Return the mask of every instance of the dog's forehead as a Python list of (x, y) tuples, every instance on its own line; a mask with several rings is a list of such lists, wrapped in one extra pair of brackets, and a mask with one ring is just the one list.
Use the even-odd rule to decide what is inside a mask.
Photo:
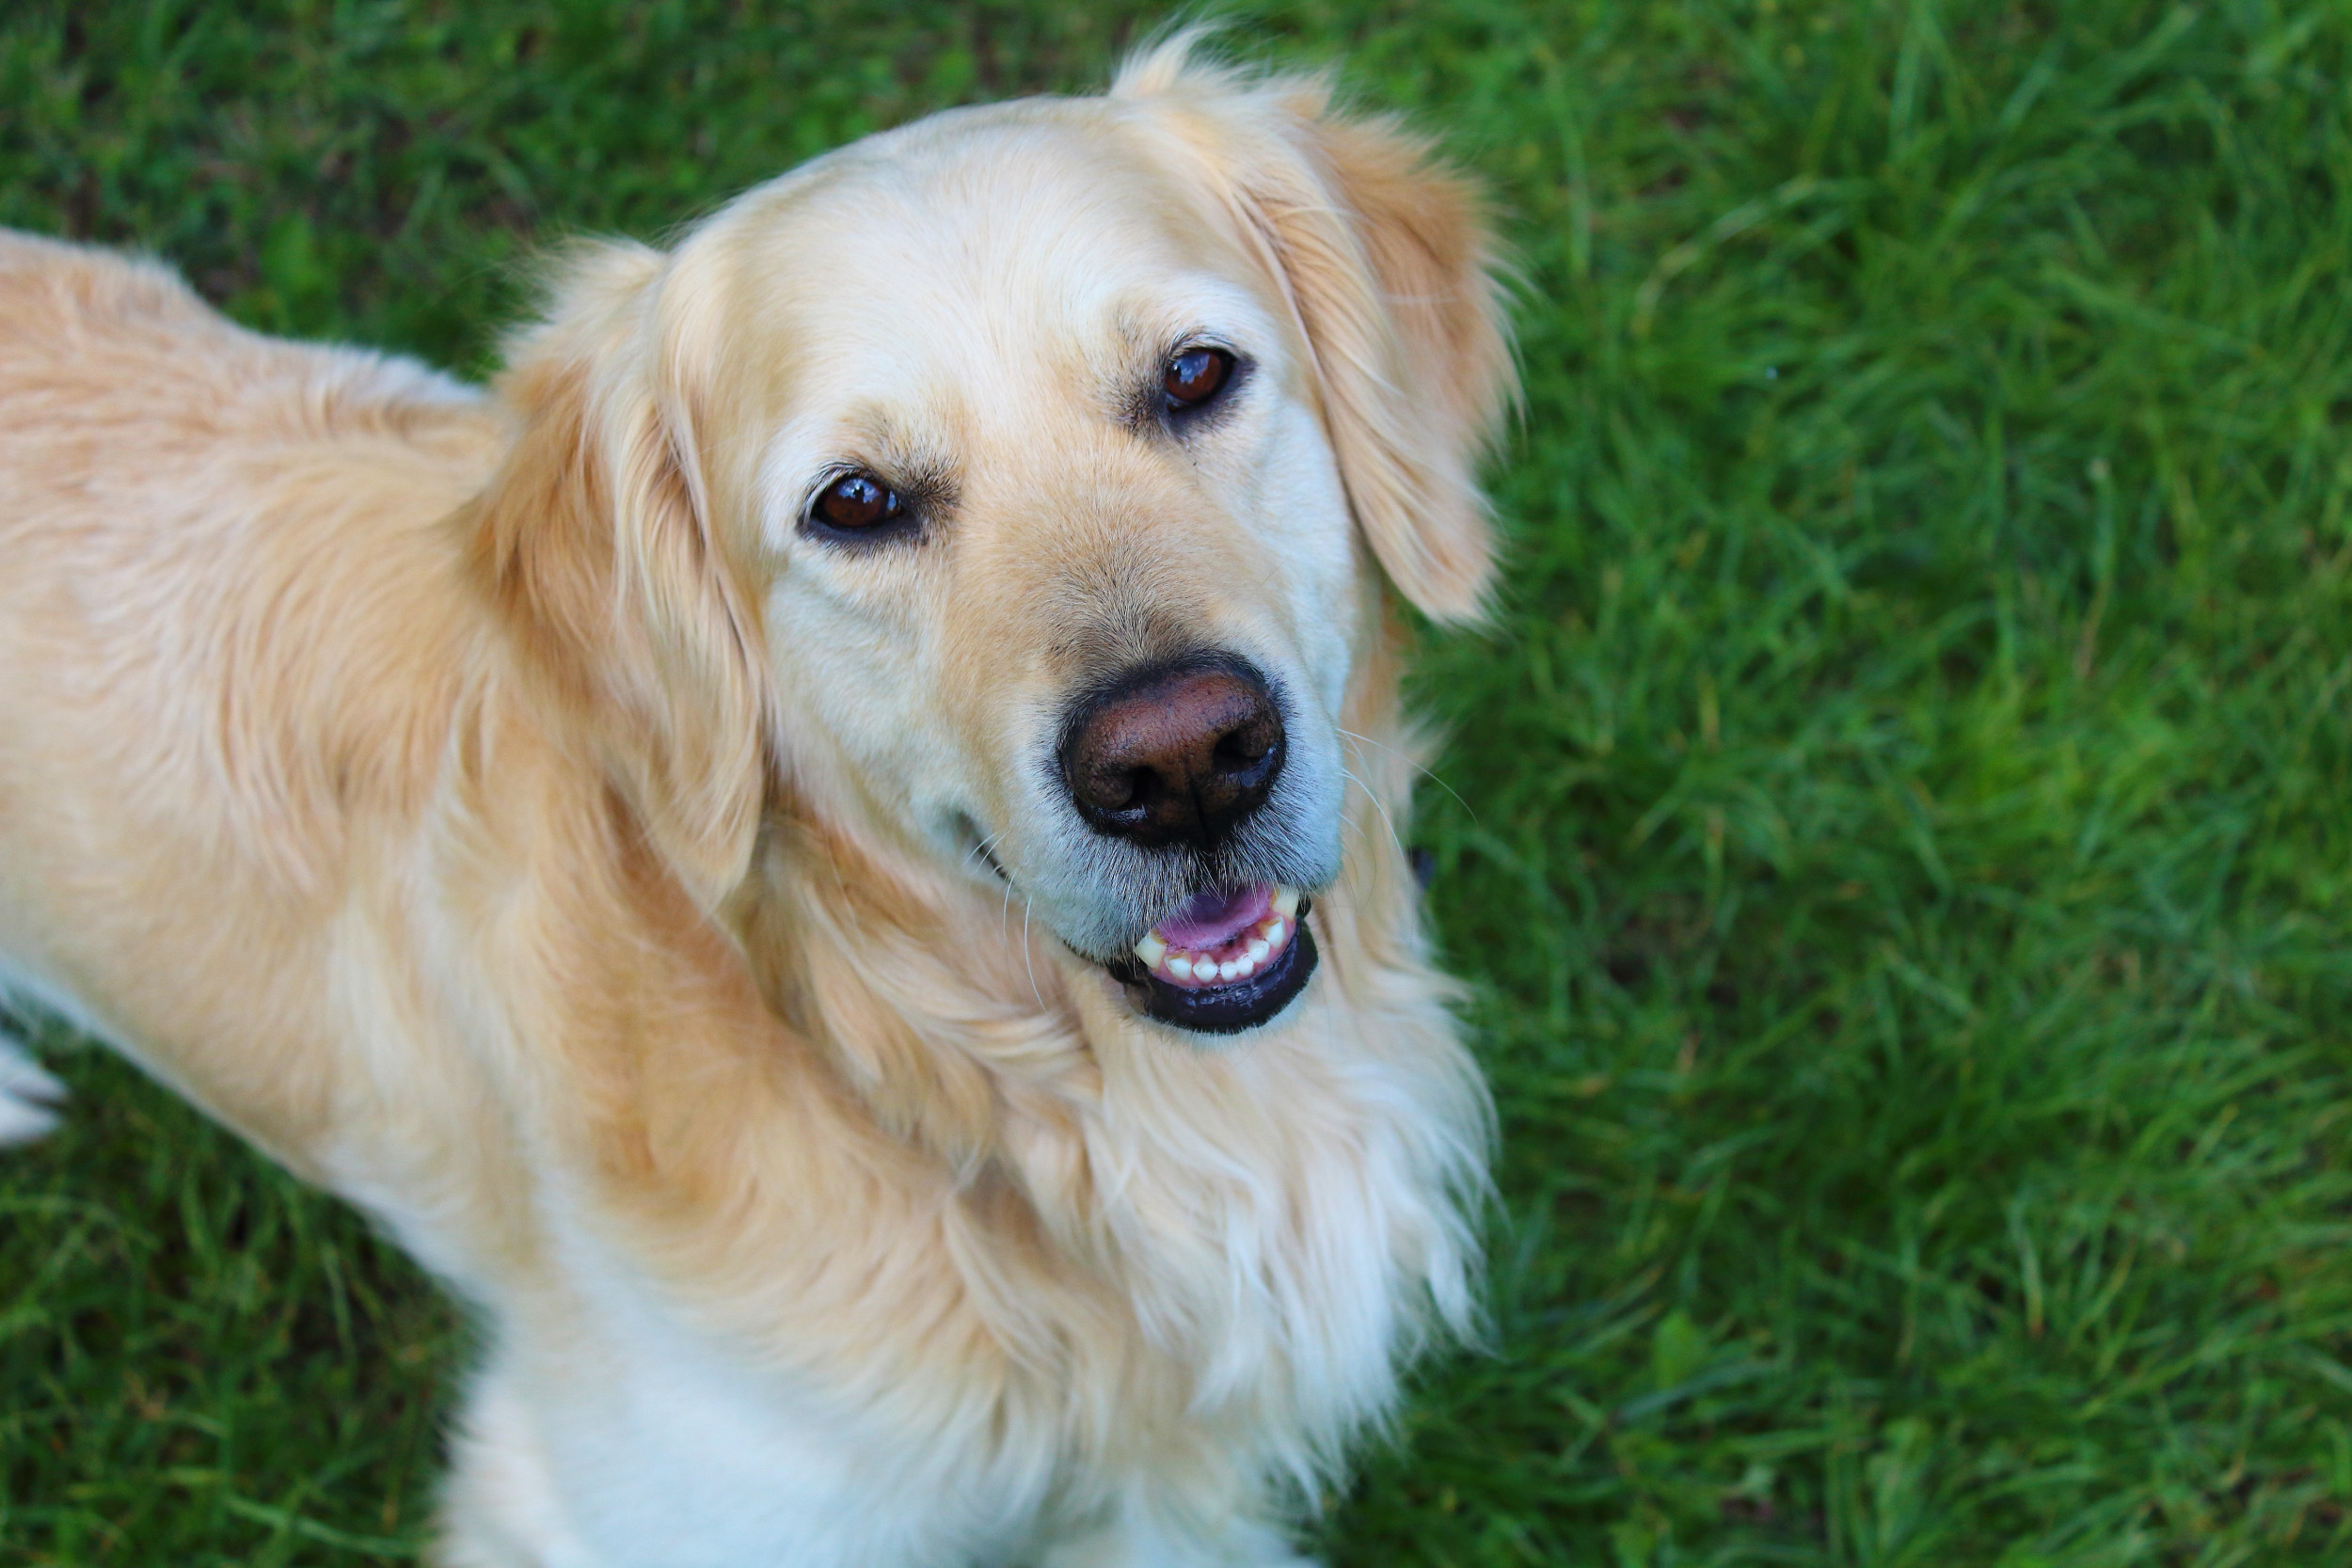
[(1190, 333), (1271, 335), (1270, 282), (1200, 192), (1149, 155), (1119, 122), (1052, 103), (940, 117), (821, 160), (745, 214), (729, 242), (758, 302), (746, 322), (762, 350), (790, 356), (790, 401), (801, 407), (854, 397), (889, 401), (950, 385), (978, 391), (1022, 379), (1069, 392), (1150, 361)]

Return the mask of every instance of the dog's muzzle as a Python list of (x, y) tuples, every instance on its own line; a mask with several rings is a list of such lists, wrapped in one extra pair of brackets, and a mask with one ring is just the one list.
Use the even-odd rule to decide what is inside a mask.
[[(1266, 802), (1284, 763), (1285, 737), (1281, 713), (1263, 678), (1250, 664), (1230, 656), (1210, 654), (1134, 671), (1078, 707), (1066, 730), (1059, 754), (1072, 802), (1090, 829), (1145, 850), (1212, 856)], [(1106, 964), (1141, 1012), (1177, 1026), (1203, 1033), (1235, 1033), (1271, 1021), (1303, 990), (1318, 959), (1303, 920), (1310, 906), (1298, 889), (1270, 881), (1255, 881), (1201, 890), (1136, 942), (1131, 956)]]

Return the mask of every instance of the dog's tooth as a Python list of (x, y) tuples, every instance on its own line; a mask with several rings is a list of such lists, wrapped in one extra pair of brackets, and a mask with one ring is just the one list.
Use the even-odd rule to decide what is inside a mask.
[(1263, 963), (1271, 953), (1271, 944), (1263, 940), (1255, 940), (1250, 942), (1246, 950), (1246, 956), (1253, 966)]
[(1166, 964), (1167, 973), (1179, 979), (1189, 979), (1193, 977), (1194, 964), (1190, 958), (1181, 953), (1168, 958)]
[(1279, 884), (1271, 901), (1274, 909), (1286, 919), (1295, 916), (1301, 895), (1297, 888)]
[(1221, 981), (1230, 981), (1238, 977), (1246, 972), (1241, 968), (1241, 961), (1226, 961), (1216, 965), (1217, 978)]
[(1134, 945), (1133, 952), (1148, 968), (1158, 969), (1167, 951), (1167, 943), (1154, 932), (1149, 932)]
[(1286, 939), (1288, 934), (1287, 922), (1279, 916), (1267, 922), (1262, 928), (1265, 939), (1270, 947), (1279, 948)]

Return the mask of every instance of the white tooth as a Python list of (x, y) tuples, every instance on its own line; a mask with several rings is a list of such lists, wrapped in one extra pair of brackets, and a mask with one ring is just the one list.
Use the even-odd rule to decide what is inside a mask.
[(1246, 951), (1247, 958), (1253, 966), (1263, 963), (1271, 952), (1271, 943), (1263, 940), (1250, 942)]
[(1244, 972), (1239, 961), (1228, 961), (1217, 964), (1216, 969), (1217, 978), (1221, 981), (1230, 981), (1240, 976)]
[(1254, 974), (1258, 966), (1257, 961), (1246, 953), (1233, 960), (1238, 976), (1247, 977)]
[(1266, 941), (1271, 947), (1279, 947), (1288, 935), (1288, 927), (1285, 921), (1278, 917), (1268, 922), (1263, 929)]
[(1296, 888), (1279, 884), (1271, 901), (1274, 909), (1281, 915), (1287, 918), (1295, 916), (1300, 900), (1300, 893)]
[(1154, 932), (1149, 932), (1134, 945), (1134, 953), (1149, 968), (1158, 968), (1167, 950), (1167, 943)]
[(1168, 958), (1166, 966), (1168, 973), (1179, 979), (1188, 979), (1193, 976), (1194, 967), (1192, 960), (1182, 954)]

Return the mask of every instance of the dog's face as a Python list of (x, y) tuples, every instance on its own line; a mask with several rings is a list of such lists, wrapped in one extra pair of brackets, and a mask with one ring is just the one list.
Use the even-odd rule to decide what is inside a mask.
[[(740, 687), (762, 752), (809, 808), (1017, 900), (1075, 953), (1120, 974), (1143, 1010), (1184, 1029), (1230, 1033), (1277, 1018), (1313, 972), (1301, 905), (1339, 875), (1345, 787), (1341, 713), (1379, 594), (1375, 556), (1426, 610), (1457, 616), (1473, 609), (1487, 561), (1467, 463), (1502, 373), (1477, 230), (1461, 193), (1391, 133), (1323, 119), (1319, 104), (1199, 73), (1116, 97), (959, 112), (856, 146), (739, 199), (661, 261), (615, 266), (614, 311), (651, 360), (586, 414), (619, 451), (602, 486), (620, 500), (622, 574), (653, 594), (646, 657), (683, 656), (669, 679)], [(670, 815), (687, 869), (715, 849), (721, 881), (741, 844), (741, 807), (711, 787), (742, 765), (741, 747), (674, 734), (640, 783), (658, 835)], [(660, 604), (665, 575), (709, 576), (696, 604)], [(714, 847), (690, 803), (700, 793), (728, 817)], [(739, 653), (676, 648), (696, 624)]]
[[(1271, 278), (1179, 182), (1085, 116), (1018, 110), (962, 116), (869, 146), (739, 212), (714, 235), (739, 275), (734, 354), (784, 370), (738, 439), (759, 449), (740, 507), (752, 520), (784, 753), (820, 810), (898, 827), (971, 878), (1000, 885), (1079, 955), (1115, 964), (1142, 947), (1175, 1022), (1248, 1024), (1279, 1009), (1308, 977), (1295, 905), (1338, 873), (1343, 778), (1337, 723), (1367, 594), (1344, 492), (1314, 401), (1305, 347)], [(1154, 953), (1146, 933), (1182, 909), (1198, 917)]]

